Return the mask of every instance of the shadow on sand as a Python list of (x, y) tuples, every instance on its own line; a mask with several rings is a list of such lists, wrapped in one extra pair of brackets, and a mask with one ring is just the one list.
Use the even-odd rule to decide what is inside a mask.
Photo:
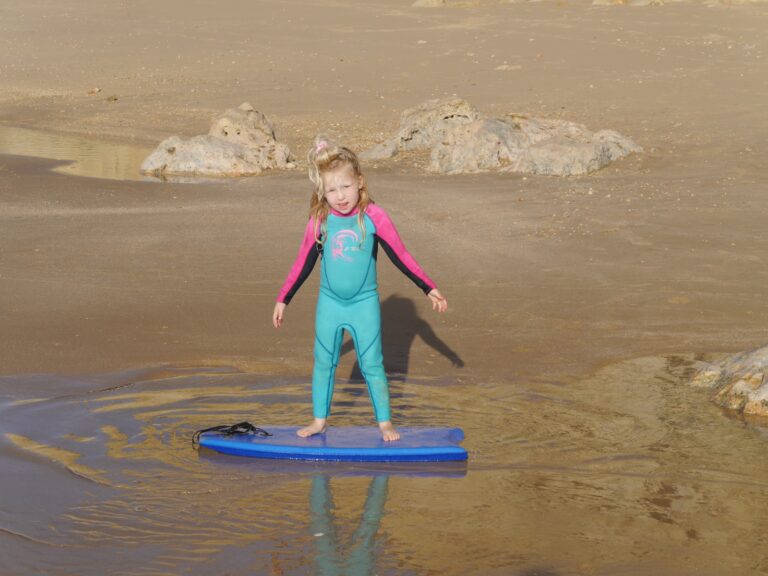
[[(453, 366), (459, 368), (464, 367), (464, 363), (460, 356), (438, 337), (428, 323), (419, 316), (413, 300), (395, 294), (389, 297), (381, 303), (382, 321), (382, 343), (384, 359), (384, 367), (390, 381), (406, 381), (409, 369), (410, 351), (413, 343), (417, 336), (438, 353), (450, 360)], [(363, 378), (357, 360), (349, 377), (351, 381), (362, 382)], [(344, 344), (341, 352), (342, 356), (354, 350), (353, 342), (348, 338)]]

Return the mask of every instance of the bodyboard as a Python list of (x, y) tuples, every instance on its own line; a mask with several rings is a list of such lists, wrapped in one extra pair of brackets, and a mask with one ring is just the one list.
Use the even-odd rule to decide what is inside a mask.
[(223, 435), (219, 433), (205, 432), (200, 435), (199, 446), (227, 454), (258, 458), (327, 461), (366, 462), (434, 462), (467, 460), (467, 451), (458, 444), (465, 438), (461, 428), (402, 427), (398, 429), (401, 437), (398, 441), (385, 442), (377, 428), (369, 426), (330, 427), (325, 433), (303, 438), (296, 435), (298, 427), (264, 426), (271, 436), (248, 434)]

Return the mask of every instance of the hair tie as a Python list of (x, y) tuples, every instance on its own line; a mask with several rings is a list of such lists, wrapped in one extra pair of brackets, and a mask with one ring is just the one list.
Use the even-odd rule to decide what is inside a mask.
[(321, 141), (317, 143), (316, 148), (316, 152), (319, 152), (323, 149), (327, 148), (328, 144), (329, 143), (325, 141)]

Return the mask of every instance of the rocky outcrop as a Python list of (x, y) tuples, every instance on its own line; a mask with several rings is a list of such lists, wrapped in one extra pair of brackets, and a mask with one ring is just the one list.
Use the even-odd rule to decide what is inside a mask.
[(446, 137), (454, 128), (474, 121), (480, 118), (480, 112), (465, 100), (457, 98), (438, 100), (430, 100), (412, 108), (407, 109), (401, 114), (400, 127), (397, 133), (391, 138), (362, 153), (361, 157), (365, 159), (382, 159), (391, 158), (401, 151), (429, 148)]
[(258, 174), (266, 170), (291, 168), (295, 166), (288, 147), (276, 140), (273, 126), (263, 114), (255, 110), (250, 104), (244, 103), (238, 108), (227, 110), (221, 117), (214, 121), (207, 135), (197, 136), (187, 140), (175, 136), (165, 139), (144, 161), (140, 169), (144, 173), (158, 176), (175, 175), (228, 176), (244, 176)]
[(509, 115), (499, 118), (484, 117), (478, 110), (463, 99), (454, 98), (441, 100), (431, 100), (402, 113), (399, 131), (391, 138), (364, 152), (361, 157), (374, 160), (390, 158), (402, 151), (417, 149), (430, 151), (429, 171), (437, 173), (452, 174), (493, 171), (566, 176), (584, 174), (597, 170), (615, 160), (642, 149), (633, 141), (612, 130), (604, 130), (594, 133), (582, 125), (562, 120), (529, 118), (522, 115)]
[(768, 345), (754, 350), (728, 357), (719, 362), (711, 364), (698, 372), (692, 379), (692, 384), (712, 389), (712, 399), (716, 404), (740, 414), (756, 416), (768, 416), (768, 379), (765, 375), (768, 371)]

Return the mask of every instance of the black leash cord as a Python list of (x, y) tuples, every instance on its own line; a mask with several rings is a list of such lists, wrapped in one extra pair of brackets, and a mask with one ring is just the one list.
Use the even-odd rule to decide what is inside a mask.
[(217, 432), (224, 436), (229, 436), (243, 434), (253, 434), (262, 437), (268, 437), (273, 435), (271, 433), (248, 422), (244, 421), (233, 425), (220, 425), (196, 431), (192, 437), (192, 443), (195, 449), (199, 449), (199, 439), (202, 434), (208, 432)]

